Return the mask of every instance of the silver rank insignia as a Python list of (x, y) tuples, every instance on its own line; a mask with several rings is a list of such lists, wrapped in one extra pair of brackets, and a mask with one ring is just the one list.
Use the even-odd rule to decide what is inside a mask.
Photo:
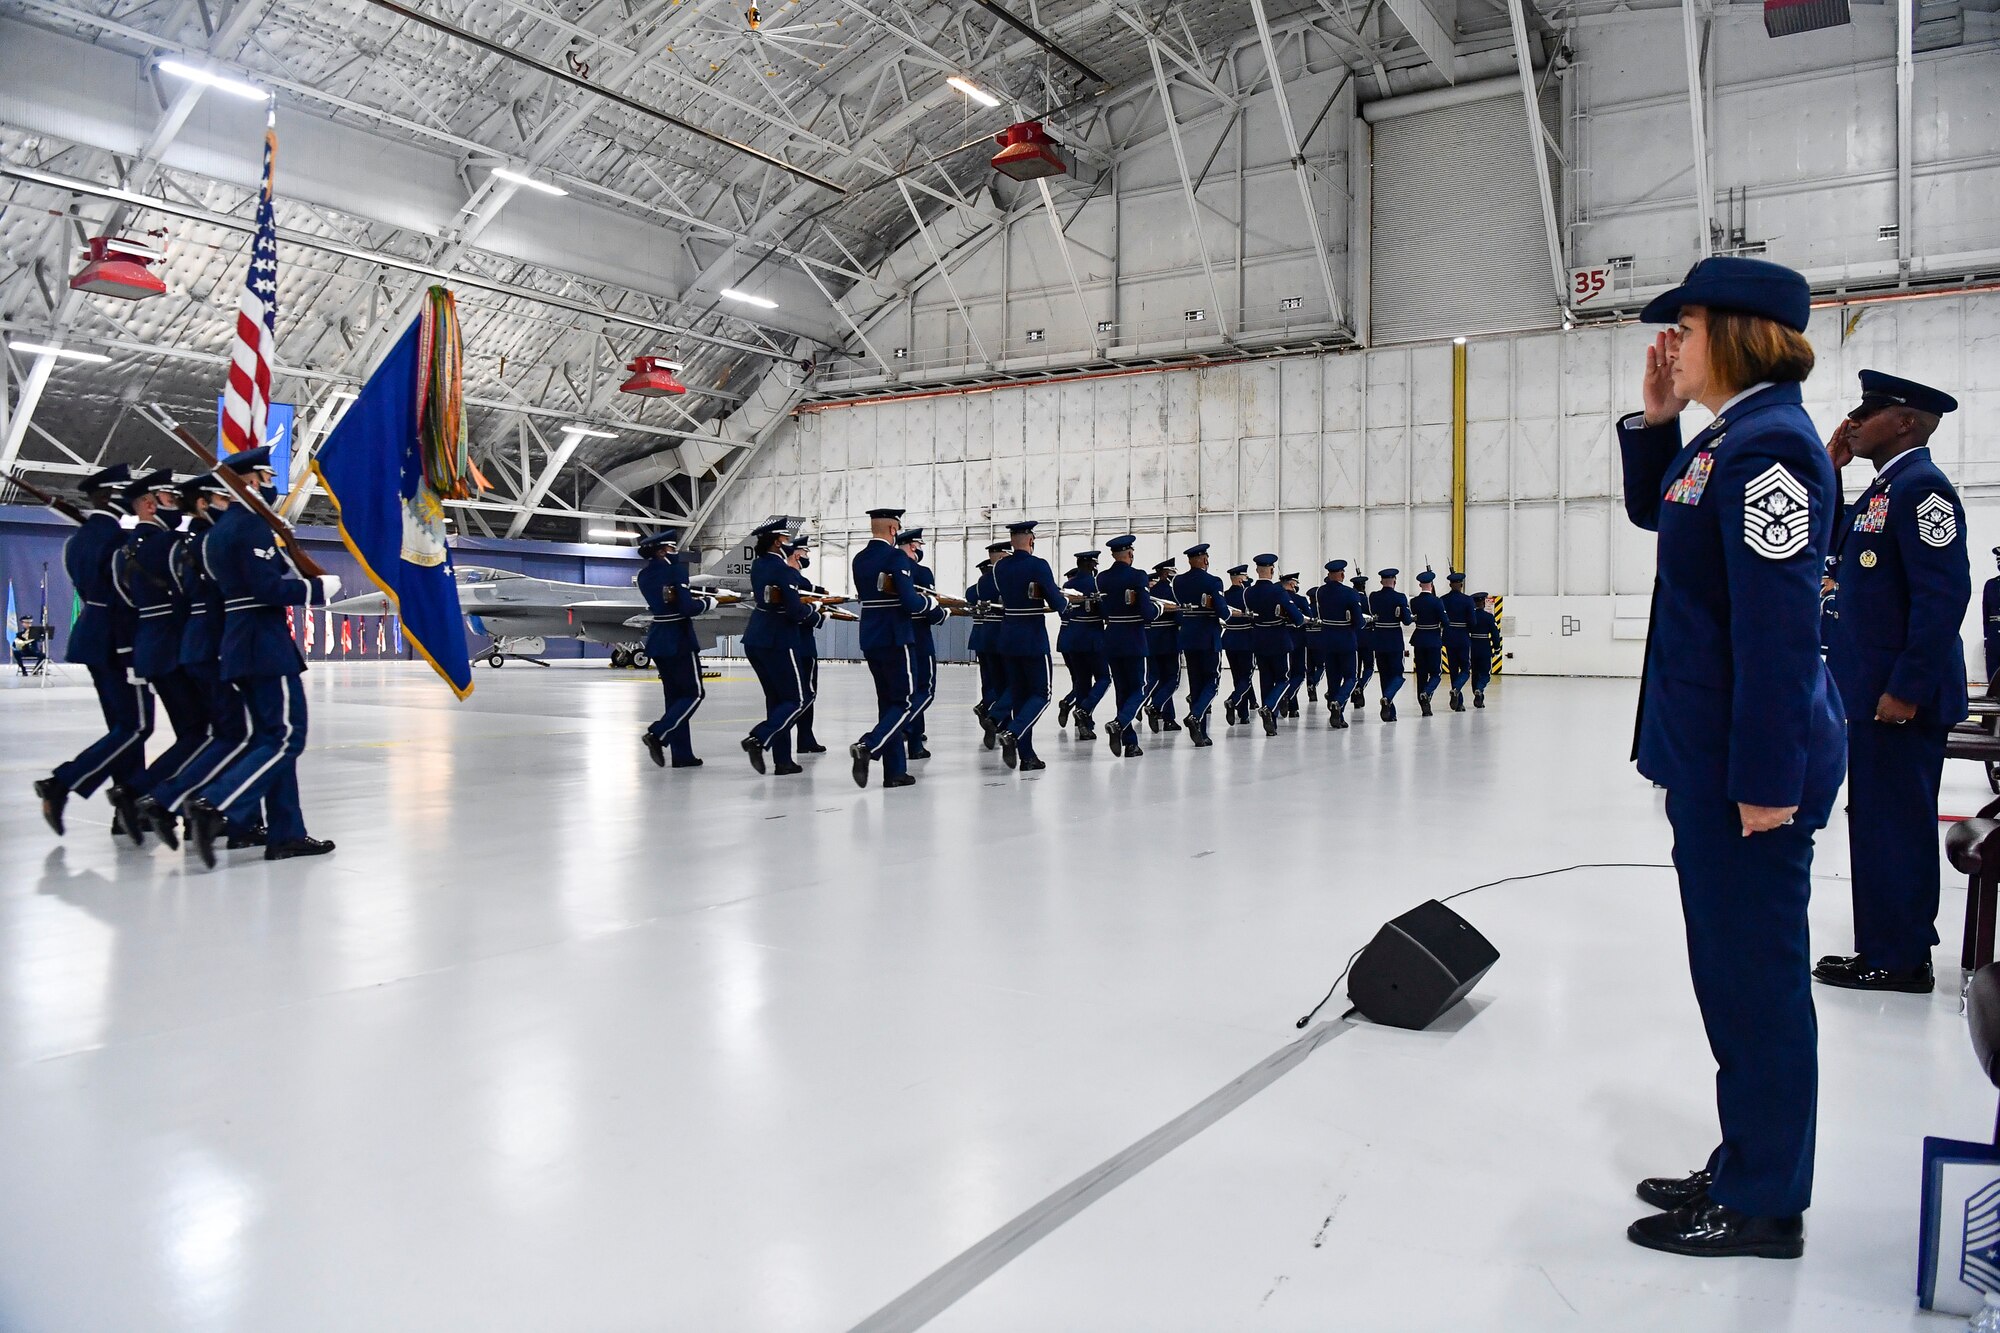
[(1916, 513), (1918, 535), (1925, 545), (1936, 548), (1946, 547), (1956, 539), (1958, 529), (1954, 507), (1943, 495), (1933, 492), (1925, 497), (1918, 507)]
[(1808, 494), (1805, 488), (1783, 465), (1775, 463), (1746, 485), (1744, 496), (1744, 540), (1753, 551), (1769, 560), (1789, 559), (1804, 549), (1810, 536), (1811, 520)]

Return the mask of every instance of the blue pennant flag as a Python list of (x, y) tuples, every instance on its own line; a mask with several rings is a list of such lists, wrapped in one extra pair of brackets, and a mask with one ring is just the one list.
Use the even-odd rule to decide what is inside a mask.
[(454, 573), (444, 538), (443, 511), (438, 498), (425, 481), (418, 427), (418, 385), (421, 365), (420, 315), (400, 338), (315, 455), (312, 468), (337, 507), (342, 540), (376, 586), (389, 598), (410, 641), (461, 699), (472, 693), (471, 671)]

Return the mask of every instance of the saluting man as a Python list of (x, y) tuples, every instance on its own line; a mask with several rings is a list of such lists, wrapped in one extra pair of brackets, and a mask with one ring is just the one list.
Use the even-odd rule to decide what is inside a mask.
[(1387, 568), (1379, 571), (1381, 587), (1368, 596), (1372, 620), (1370, 645), (1382, 686), (1381, 718), (1392, 723), (1398, 719), (1393, 700), (1405, 681), (1403, 626), (1413, 623), (1409, 599), (1395, 588), (1399, 569)]
[(1442, 678), (1445, 612), (1442, 601), (1434, 591), (1435, 573), (1427, 567), (1416, 577), (1421, 591), (1409, 603), (1412, 623), (1411, 644), (1416, 672), (1418, 697), (1422, 717), (1432, 717), (1431, 699)]
[(1077, 596), (1058, 633), (1057, 651), (1063, 656), (1072, 687), (1058, 703), (1058, 726), (1068, 725), (1073, 711), (1075, 715), (1077, 740), (1094, 739), (1094, 712), (1111, 684), (1103, 649), (1103, 615), (1099, 600), (1096, 571), (1100, 552), (1095, 549), (1074, 554), (1076, 566), (1064, 581), (1064, 588)]
[(1820, 958), (1813, 975), (1824, 984), (1855, 989), (1927, 993), (1934, 987), (1931, 958), (1939, 896), (1938, 798), (1947, 734), (1968, 712), (1960, 630), (1971, 594), (1964, 511), (1955, 490), (1931, 457), (1927, 442), (1957, 400), (1928, 386), (1872, 370), (1860, 372), (1862, 399), (1835, 431), (1826, 449), (1836, 470), (1856, 456), (1874, 464), (1875, 476), (1836, 528), (1838, 617), (1832, 622), (1828, 659), (1847, 712), (1849, 830), (1855, 954)]
[(1255, 692), (1254, 657), (1251, 646), (1251, 619), (1243, 599), (1249, 583), (1249, 565), (1239, 564), (1228, 569), (1229, 586), (1224, 595), (1225, 607), (1220, 643), (1230, 671), (1231, 689), (1225, 700), (1225, 722), (1231, 726), (1249, 723)]
[(916, 583), (915, 566), (893, 542), (904, 510), (898, 508), (869, 509), (872, 539), (852, 558), (854, 588), (860, 602), (859, 641), (875, 685), (878, 707), (878, 724), (849, 747), (855, 785), (866, 788), (871, 760), (883, 763), (883, 787), (897, 788), (916, 783), (908, 773), (903, 729), (908, 721), (916, 672), (916, 637), (913, 621), (939, 611), (938, 604)]
[(1100, 602), (1105, 614), (1105, 652), (1115, 690), (1117, 712), (1106, 733), (1112, 754), (1127, 758), (1141, 755), (1135, 723), (1149, 690), (1149, 649), (1146, 626), (1159, 616), (1159, 607), (1149, 591), (1149, 580), (1134, 564), (1136, 536), (1127, 534), (1107, 541), (1113, 564), (1098, 577)]
[(1464, 591), (1466, 576), (1463, 572), (1451, 571), (1447, 575), (1449, 590), (1439, 599), (1444, 613), (1443, 645), (1451, 682), (1450, 708), (1454, 711), (1465, 711), (1464, 690), (1471, 674), (1469, 631), (1474, 602)]
[(1311, 597), (1315, 615), (1322, 627), (1320, 648), (1325, 674), (1326, 698), (1330, 727), (1340, 729), (1349, 726), (1345, 713), (1347, 701), (1357, 679), (1358, 636), (1362, 629), (1363, 607), (1361, 596), (1345, 583), (1348, 561), (1337, 559), (1326, 562), (1324, 580)]
[(1150, 731), (1178, 731), (1174, 698), (1181, 679), (1179, 652), (1178, 613), (1174, 606), (1173, 584), (1175, 560), (1170, 557), (1154, 565), (1149, 591), (1161, 607), (1162, 615), (1148, 626), (1150, 684), (1145, 711)]
[[(932, 756), (926, 747), (925, 714), (936, 698), (936, 653), (930, 616), (922, 616), (913, 620), (917, 651), (913, 659), (916, 669), (909, 719), (905, 726), (906, 753), (910, 759), (926, 759)], [(924, 528), (918, 527), (898, 532), (895, 541), (913, 565), (913, 578), (919, 588), (931, 593), (935, 587), (935, 574), (922, 561)]]
[(636, 550), (646, 560), (635, 580), (652, 613), (645, 645), (661, 681), (665, 705), (662, 715), (642, 733), (642, 741), (656, 766), (667, 766), (669, 751), (673, 768), (699, 767), (704, 762), (691, 751), (691, 719), (706, 697), (699, 664), (700, 644), (692, 622), (714, 606), (714, 600), (691, 589), (688, 567), (679, 557), (678, 533), (664, 529), (641, 538)]
[(1210, 545), (1202, 542), (1185, 550), (1190, 569), (1173, 580), (1172, 595), (1180, 608), (1178, 648), (1186, 663), (1190, 692), (1188, 698), (1188, 728), (1196, 748), (1210, 747), (1209, 716), (1220, 684), (1221, 616), (1227, 612), (1224, 583), (1209, 571)]
[(1068, 614), (1068, 605), (1049, 565), (1034, 553), (1036, 520), (1024, 520), (1007, 525), (1014, 550), (995, 565), (994, 576), (1005, 612), (997, 644), (1007, 670), (1008, 692), (994, 718), (1003, 760), (1010, 767), (1025, 772), (1047, 767), (1034, 751), (1033, 727), (1052, 701), (1050, 643), (1043, 617), (1051, 612), (1059, 617)]

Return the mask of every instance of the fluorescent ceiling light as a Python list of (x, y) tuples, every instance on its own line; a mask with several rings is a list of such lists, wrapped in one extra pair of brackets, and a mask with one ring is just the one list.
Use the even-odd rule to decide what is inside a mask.
[(607, 539), (631, 539), (640, 535), (635, 532), (618, 529), (593, 528), (589, 530), (589, 535), (594, 538)]
[(988, 107), (999, 107), (1000, 99), (985, 91), (961, 76), (952, 75), (947, 78), (947, 84), (979, 104)]
[(495, 177), (551, 195), (563, 196), (569, 193), (565, 188), (536, 179), (523, 173), (506, 168), (495, 167), (490, 173)]
[(267, 100), (271, 95), (264, 89), (248, 82), (217, 74), (209, 70), (179, 61), (170, 59), (159, 61), (156, 67), (162, 72), (202, 84), (247, 100)]
[(18, 340), (10, 340), (8, 346), (15, 351), (94, 363), (107, 363), (113, 358), (98, 353)]
[(562, 434), (608, 439), (614, 439), (619, 438), (615, 432), (606, 431), (578, 423), (570, 423), (561, 428)]
[(720, 291), (720, 297), (748, 304), (765, 309), (773, 309), (777, 308), (778, 303), (766, 298), (745, 293), (732, 288), (725, 288)]

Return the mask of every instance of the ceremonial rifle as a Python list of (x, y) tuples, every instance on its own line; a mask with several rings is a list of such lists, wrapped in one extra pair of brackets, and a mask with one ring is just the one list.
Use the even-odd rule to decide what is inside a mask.
[(292, 528), (236, 470), (222, 466), (213, 452), (156, 404), (151, 404), (139, 414), (160, 430), (176, 439), (231, 489), (237, 500), (247, 505), (275, 534), (298, 572), (307, 579), (318, 579), (328, 572), (308, 553)]
[(73, 503), (61, 497), (43, 490), (9, 470), (4, 473), (6, 480), (37, 500), (41, 504), (81, 526), (86, 520), (86, 515)]

